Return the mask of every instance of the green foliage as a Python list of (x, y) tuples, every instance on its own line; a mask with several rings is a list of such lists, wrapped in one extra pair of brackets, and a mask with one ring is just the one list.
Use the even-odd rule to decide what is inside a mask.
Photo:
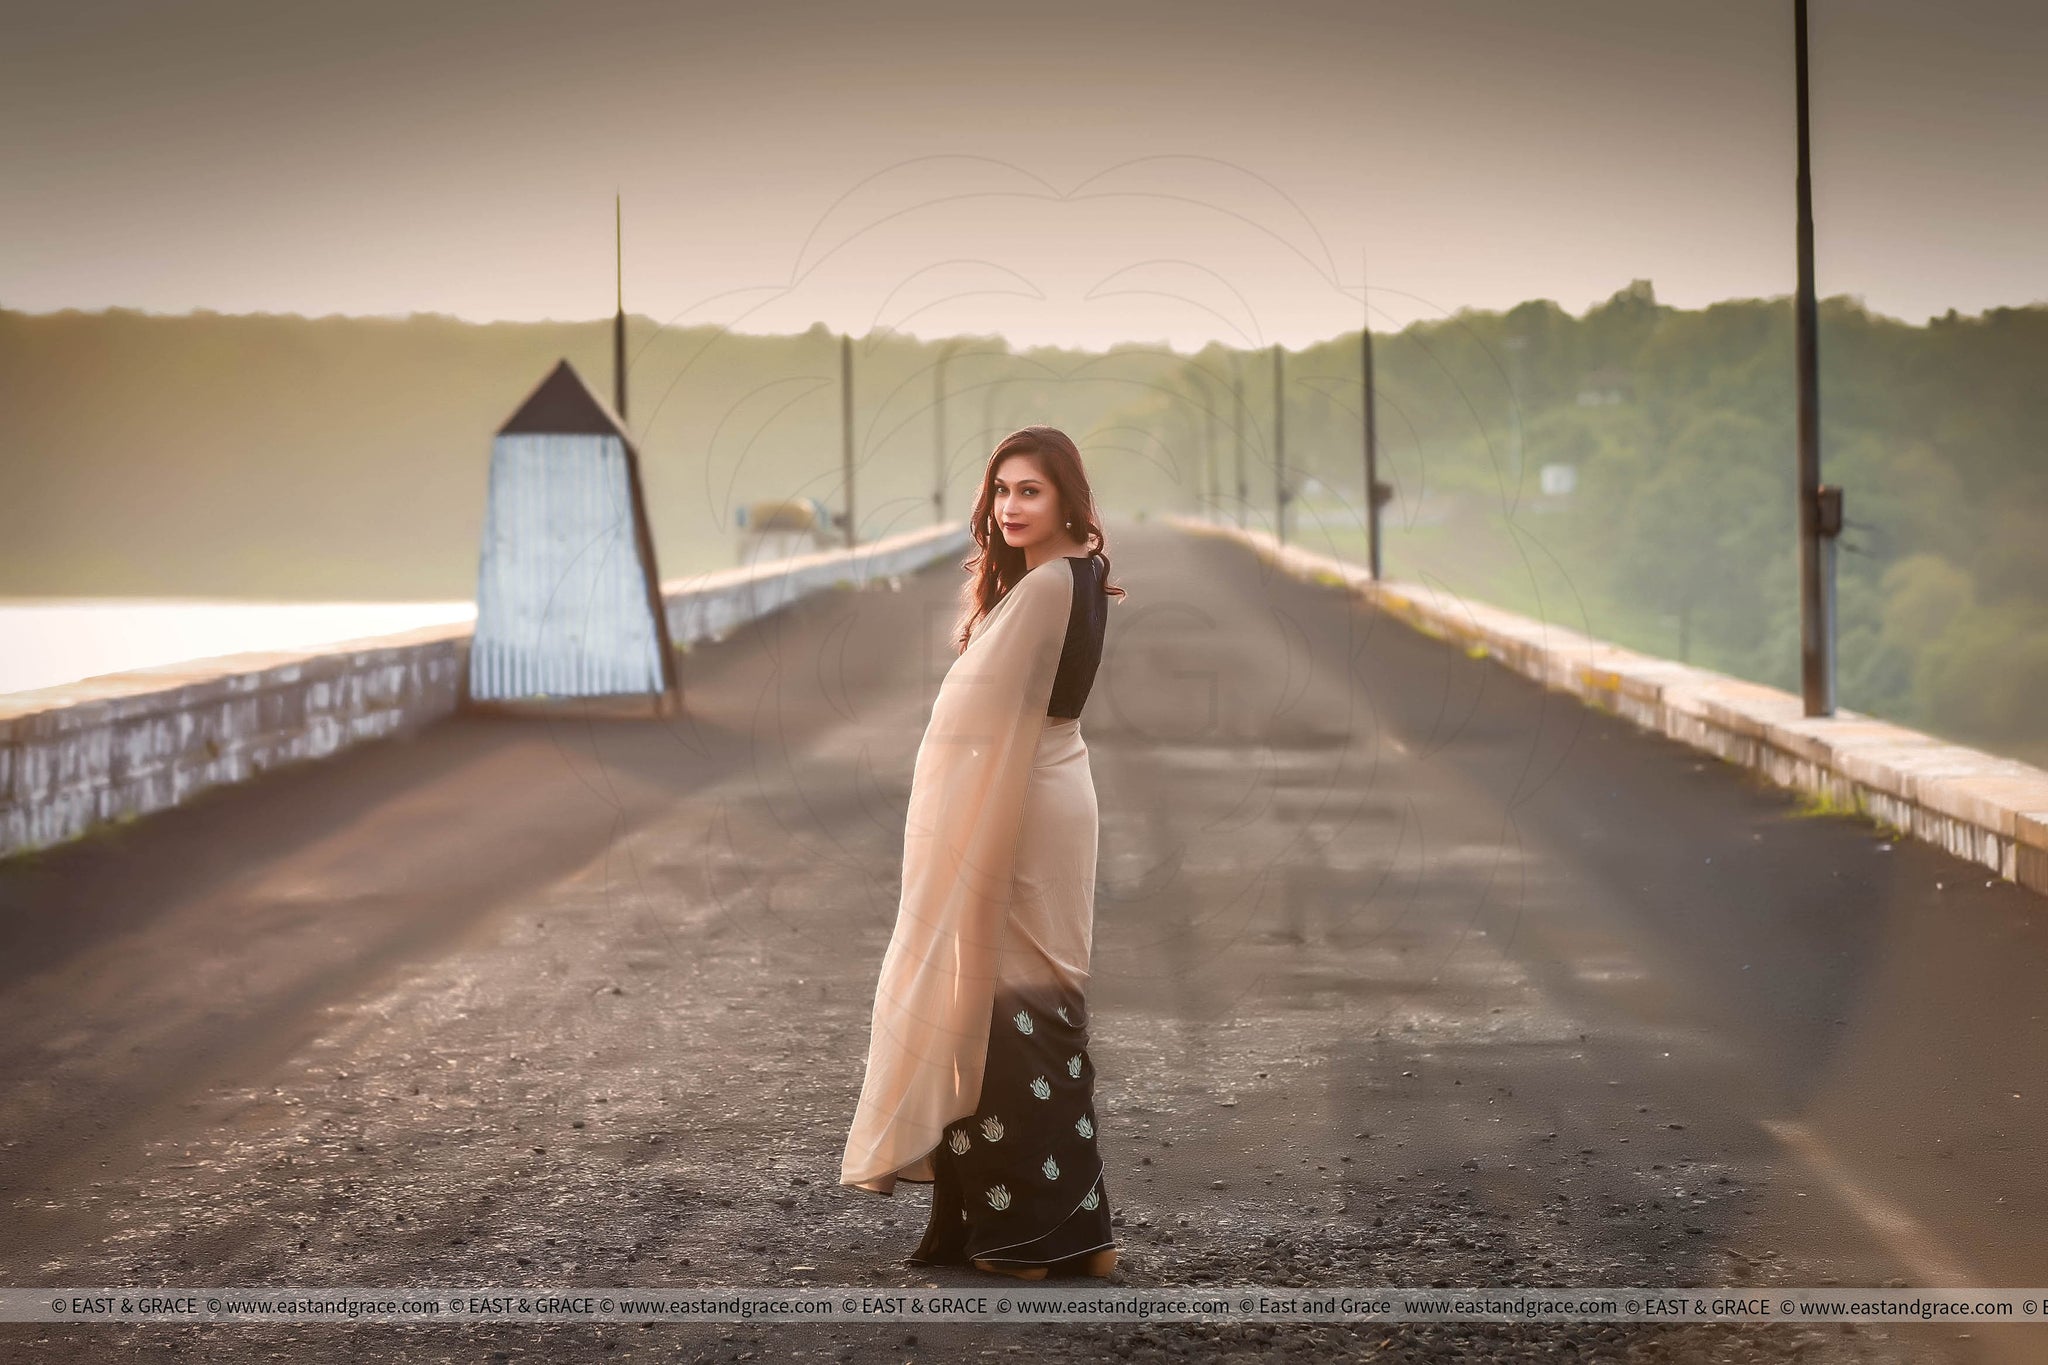
[[(0, 310), (0, 446), (8, 463), (0, 511), (0, 594), (184, 593), (328, 598), (465, 596), (473, 589), (490, 435), (559, 356), (609, 389), (609, 323), (470, 326), (450, 318), (157, 317), (126, 311), (29, 315)], [(1691, 311), (1664, 306), (1641, 279), (1576, 318), (1544, 298), (1498, 313), (1468, 310), (1375, 337), (1381, 477), (1397, 488), (1386, 514), (1386, 571), (1648, 651), (1796, 691), (1798, 684), (1793, 326), (1789, 299), (1734, 300)], [(1837, 557), (1841, 705), (2048, 763), (2048, 451), (2048, 305), (1908, 325), (1834, 297), (1821, 302), (1823, 477), (1846, 488), (1849, 527)], [(1000, 337), (931, 342), (885, 332), (855, 342), (855, 451), (860, 535), (869, 539), (929, 522), (934, 479), (960, 518), (994, 441), (1029, 421), (1062, 425), (1084, 446), (1103, 512), (1114, 518), (1210, 508), (1270, 526), (1277, 470), (1271, 351), (1013, 351)], [(632, 418), (663, 573), (676, 576), (734, 563), (733, 507), (755, 499), (806, 496), (842, 505), (838, 336), (819, 326), (797, 336), (757, 336), (631, 320)], [(1286, 353), (1288, 536), (1357, 560), (1365, 558), (1358, 334)], [(947, 450), (935, 460), (934, 370), (945, 355)], [(1545, 464), (1576, 472), (1570, 496), (1541, 493)]]
[[(599, 393), (611, 393), (610, 322), (475, 325), (444, 317), (155, 316), (128, 310), (26, 314), (0, 309), (0, 595), (189, 595), (298, 599), (463, 598), (474, 591), (492, 434), (558, 360), (566, 357)], [(674, 577), (738, 563), (734, 509), (754, 500), (813, 496), (836, 510), (844, 506), (839, 336), (819, 326), (801, 334), (765, 336), (628, 319), (629, 409), (661, 572)], [(964, 522), (986, 456), (1003, 434), (1033, 421), (1061, 425), (1103, 452), (1098, 488), (1105, 506), (1125, 508), (1162, 486), (1157, 431), (1116, 427), (1105, 415), (1156, 393), (1187, 357), (1139, 346), (1103, 355), (1045, 349), (1016, 353), (1000, 338), (963, 337), (946, 344), (882, 331), (855, 341), (854, 465), (858, 534), (869, 540), (930, 524), (933, 482), (943, 480), (947, 512)], [(935, 457), (934, 369), (946, 354), (946, 453)]]
[(1846, 802), (1836, 798), (1831, 792), (1800, 790), (1795, 797), (1792, 813), (1795, 818), (1867, 818), (1867, 809), (1863, 801)]
[[(1381, 477), (1397, 487), (1384, 519), (1386, 571), (1632, 646), (1794, 691), (1799, 687), (1794, 330), (1789, 299), (1735, 300), (1688, 312), (1658, 304), (1647, 282), (1638, 281), (1577, 319), (1543, 299), (1498, 314), (1468, 311), (1375, 337)], [(1844, 486), (1849, 528), (1836, 547), (1838, 700), (1844, 706), (2038, 762), (2048, 762), (2048, 514), (2048, 384), (2048, 306), (2000, 309), (1916, 326), (1870, 314), (1853, 298), (1823, 300), (1819, 341), (1823, 479)], [(1326, 490), (1289, 507), (1289, 537), (1356, 559), (1366, 554), (1356, 333), (1287, 356), (1286, 473), (1291, 486)], [(1247, 355), (1246, 484), (1258, 524), (1270, 524), (1274, 474), (1270, 356)], [(1537, 472), (1550, 463), (1572, 467), (1577, 487), (1568, 497), (1542, 496)], [(1201, 363), (1227, 373), (1232, 358), (1219, 350)]]

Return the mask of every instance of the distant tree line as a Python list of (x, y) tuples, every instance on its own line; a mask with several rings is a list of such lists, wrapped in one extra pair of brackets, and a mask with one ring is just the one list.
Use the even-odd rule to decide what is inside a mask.
[[(1375, 338), (1383, 476), (1398, 484), (1402, 501), (1389, 511), (1387, 574), (1401, 578), (1426, 562), (1430, 579), (1528, 611), (1548, 561), (1604, 638), (1798, 692), (1799, 670), (1795, 519), (1795, 374), (1790, 300), (1738, 300), (1689, 311), (1658, 304), (1648, 281), (1638, 281), (1576, 319), (1545, 299), (1501, 313), (1465, 312)], [(1819, 335), (1823, 479), (1845, 486), (1848, 526), (1839, 556), (1839, 704), (1972, 742), (2048, 760), (2048, 324), (2048, 305), (1944, 316), (1919, 327), (1868, 313), (1856, 299), (1824, 300)], [(1290, 483), (1313, 481), (1339, 495), (1354, 548), (1364, 535), (1357, 333), (1288, 356), (1285, 426)], [(1196, 444), (1199, 399), (1241, 363), (1248, 378), (1243, 430), (1251, 449), (1250, 500), (1262, 525), (1272, 518), (1270, 358), (1217, 350), (1198, 356), (1174, 385), (1184, 446)], [(1403, 527), (1418, 508), (1448, 525), (1445, 542), (1427, 547)], [(1545, 496), (1539, 480), (1543, 465), (1570, 466), (1576, 486), (1568, 496)], [(1318, 530), (1290, 516), (1293, 538), (1312, 541)], [(1553, 617), (1571, 616), (1555, 591), (1542, 604)]]
[[(191, 594), (262, 597), (461, 597), (473, 590), (490, 434), (560, 356), (609, 393), (609, 322), (475, 325), (452, 319), (0, 312), (0, 593), (15, 595)], [(1639, 280), (1576, 319), (1550, 300), (1420, 322), (1376, 338), (1383, 478), (1397, 485), (1385, 566), (1645, 650), (1797, 690), (1792, 314), (1788, 298), (1671, 309)], [(1841, 705), (2048, 762), (2048, 383), (2048, 305), (1906, 325), (1839, 297), (1822, 302), (1820, 343), (1824, 478), (1846, 487), (1849, 524), (1839, 565)], [(1192, 357), (1153, 346), (1013, 351), (999, 336), (937, 342), (886, 332), (856, 339), (857, 529), (865, 539), (929, 523), (936, 485), (947, 517), (963, 517), (985, 454), (1006, 431), (1037, 420), (1063, 426), (1084, 445), (1104, 508), (1114, 516), (1170, 507), (1271, 525), (1275, 484), (1270, 353), (1213, 346)], [(632, 412), (663, 570), (674, 575), (732, 563), (735, 507), (762, 498), (809, 496), (842, 507), (838, 337), (821, 325), (794, 336), (757, 336), (631, 319)], [(1290, 535), (1364, 553), (1358, 336), (1356, 332), (1286, 355), (1285, 417)], [(1544, 466), (1570, 469), (1569, 494), (1543, 492)], [(942, 359), (947, 450), (934, 450)]]

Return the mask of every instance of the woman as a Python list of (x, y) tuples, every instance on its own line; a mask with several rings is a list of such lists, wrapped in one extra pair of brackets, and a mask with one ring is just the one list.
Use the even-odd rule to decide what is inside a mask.
[(840, 1183), (888, 1195), (898, 1180), (933, 1184), (931, 1221), (911, 1263), (964, 1264), (1032, 1280), (1055, 1271), (1107, 1276), (1116, 1262), (1095, 1112), (1085, 996), (1092, 939), (1099, 810), (1079, 717), (1099, 665), (1111, 587), (1090, 487), (1074, 442), (1055, 428), (1031, 425), (1006, 437), (988, 461), (973, 513), (976, 542), (955, 648), (916, 758), (906, 823), (902, 897), (878, 983), (864, 1083), (843, 1156)]

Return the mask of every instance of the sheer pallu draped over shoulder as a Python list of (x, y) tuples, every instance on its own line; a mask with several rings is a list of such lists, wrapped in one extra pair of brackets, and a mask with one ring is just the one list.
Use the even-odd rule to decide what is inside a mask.
[(906, 823), (901, 896), (894, 930), (880, 969), (864, 1083), (843, 1156), (840, 1183), (889, 1194), (897, 1180), (932, 1181), (931, 1155), (948, 1123), (974, 1111), (981, 1090), (1000, 953), (1012, 900), (1021, 815), (1072, 609), (1074, 580), (1068, 561), (1057, 557), (1025, 573), (975, 628), (944, 676), (916, 757)]

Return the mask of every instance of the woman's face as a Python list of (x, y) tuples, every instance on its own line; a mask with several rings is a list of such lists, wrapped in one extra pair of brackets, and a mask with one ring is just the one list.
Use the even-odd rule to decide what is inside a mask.
[(1006, 457), (994, 473), (993, 514), (1004, 541), (1015, 549), (1065, 537), (1064, 515), (1059, 505), (1057, 488), (1045, 475), (1034, 457), (1020, 453)]

